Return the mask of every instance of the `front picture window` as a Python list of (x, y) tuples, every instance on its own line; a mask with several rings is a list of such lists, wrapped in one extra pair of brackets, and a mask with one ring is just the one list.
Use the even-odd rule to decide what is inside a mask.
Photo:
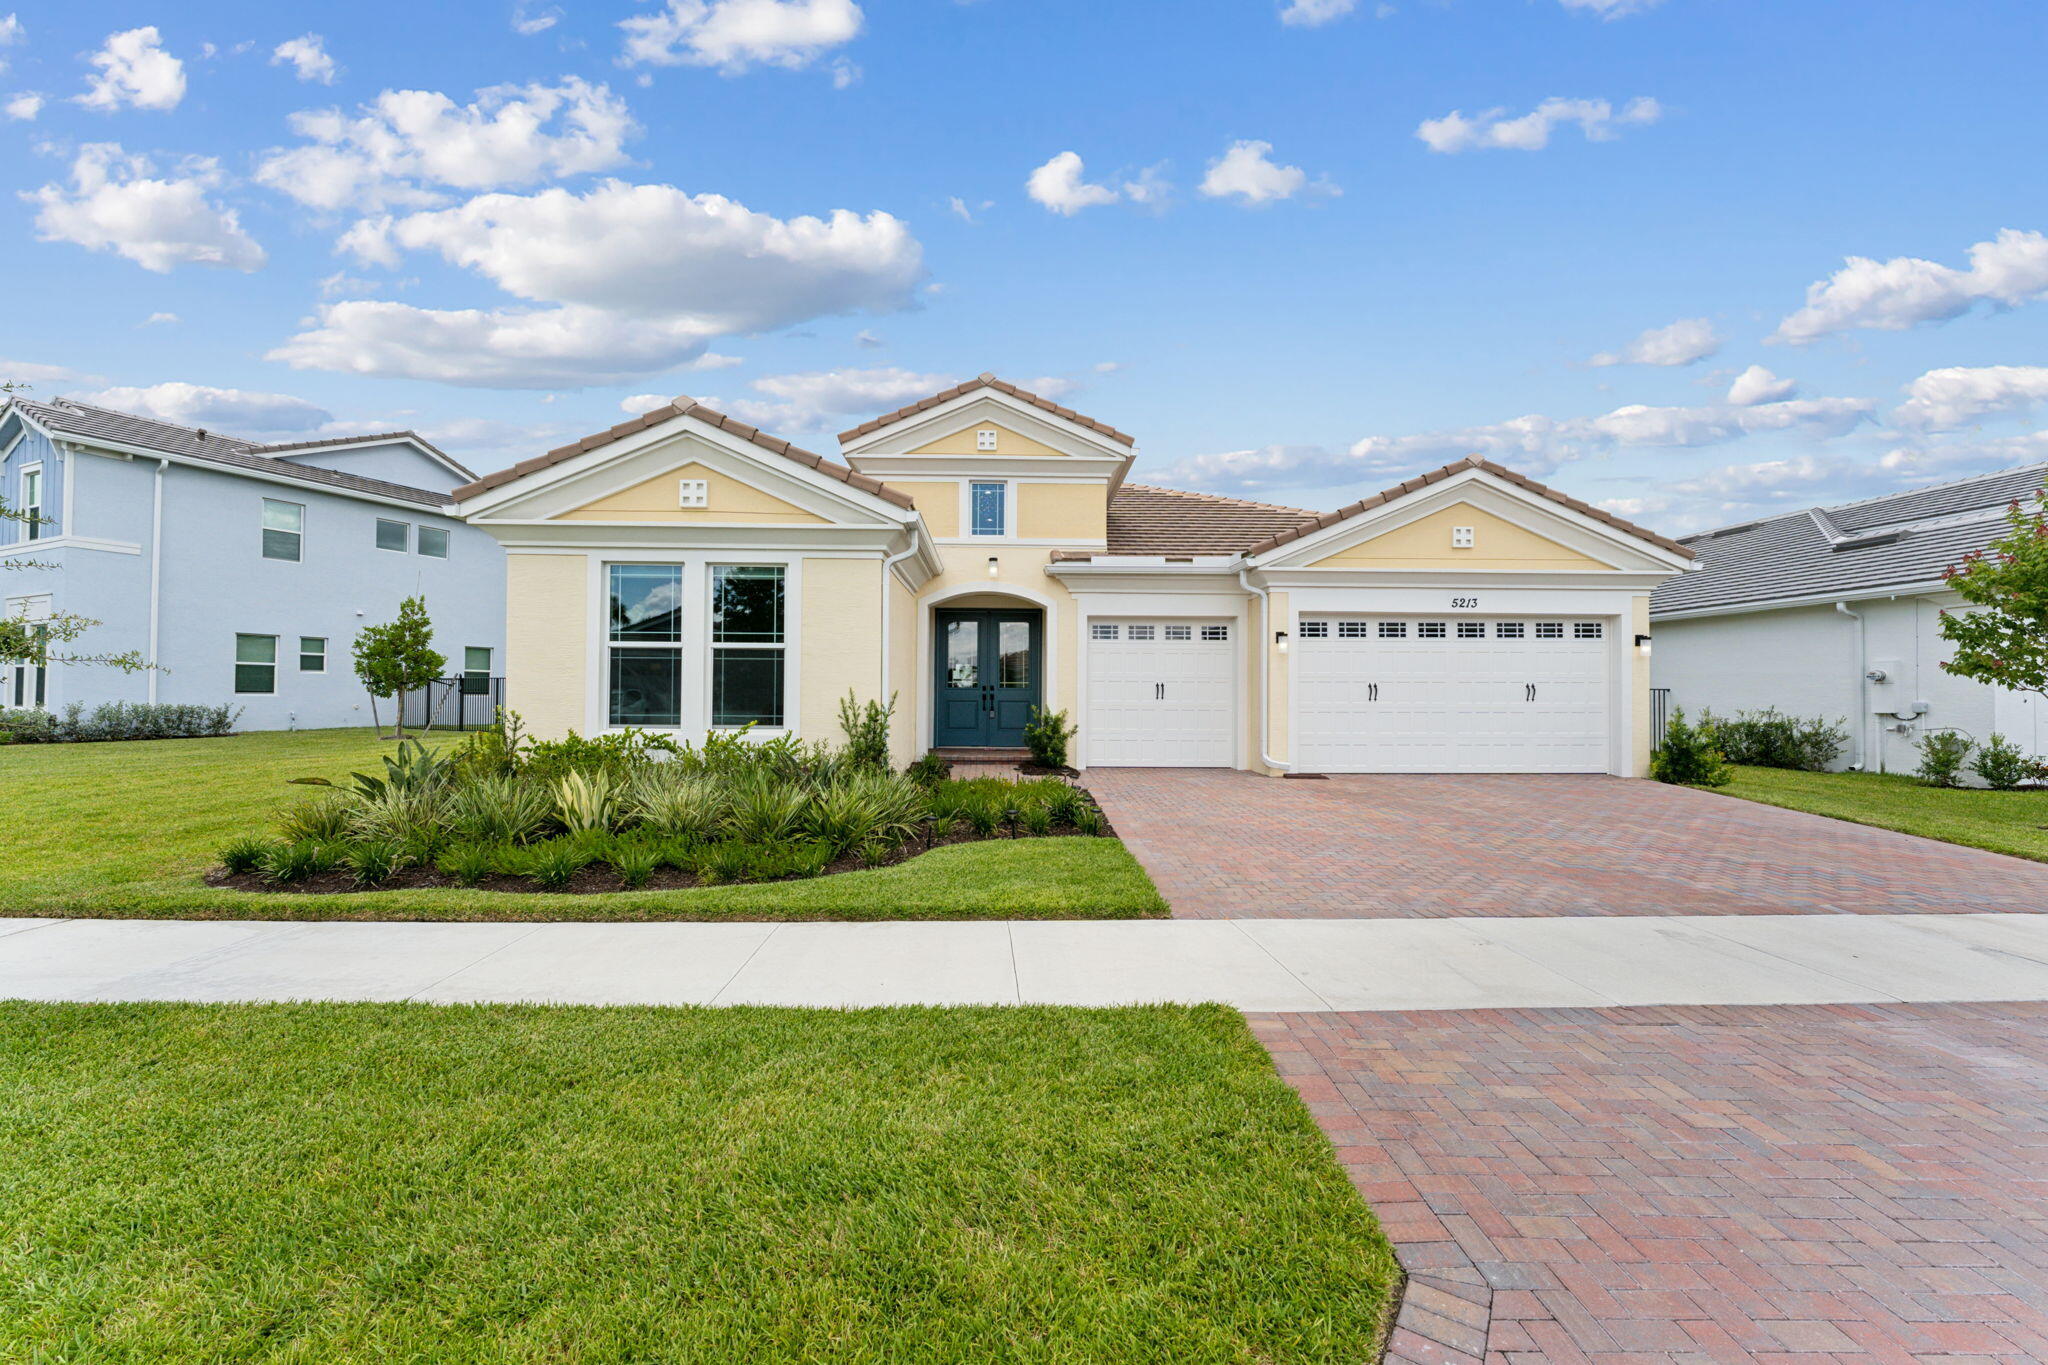
[(715, 727), (758, 726), (778, 728), (784, 724), (785, 637), (785, 569), (781, 566), (714, 565), (711, 569), (711, 724)]
[(304, 507), (299, 504), (272, 499), (262, 499), (261, 546), (262, 558), (291, 562), (301, 562), (303, 549)]
[(675, 565), (609, 565), (608, 723), (614, 726), (679, 727), (681, 714), (682, 569)]
[(1006, 484), (999, 482), (973, 482), (971, 486), (971, 502), (972, 534), (979, 536), (1002, 536), (1006, 530)]

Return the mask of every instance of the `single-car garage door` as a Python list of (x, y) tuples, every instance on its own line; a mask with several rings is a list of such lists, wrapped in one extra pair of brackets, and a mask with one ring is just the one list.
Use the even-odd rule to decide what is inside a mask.
[(1096, 620), (1089, 625), (1085, 758), (1093, 766), (1232, 767), (1235, 759), (1236, 698), (1234, 624), (1220, 620)]
[(1609, 771), (1611, 641), (1605, 621), (1562, 618), (1466, 618), (1305, 616), (1299, 622), (1296, 674), (1297, 770), (1311, 772), (1569, 773)]

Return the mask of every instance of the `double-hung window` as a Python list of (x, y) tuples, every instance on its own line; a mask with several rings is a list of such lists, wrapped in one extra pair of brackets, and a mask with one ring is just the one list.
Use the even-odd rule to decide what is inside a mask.
[(235, 637), (234, 691), (239, 694), (272, 694), (276, 692), (276, 669), (278, 636), (238, 633)]
[(1001, 536), (1006, 534), (1006, 499), (1007, 485), (1002, 482), (987, 482), (975, 481), (970, 484), (971, 533), (976, 536)]
[(378, 518), (375, 524), (375, 544), (378, 549), (403, 553), (409, 549), (411, 524), (405, 522)]
[(680, 727), (682, 699), (682, 567), (674, 565), (609, 564), (608, 724), (615, 726)]
[(464, 649), (464, 669), (461, 680), (461, 691), (468, 695), (482, 695), (490, 690), (492, 651), (490, 647), (469, 646)]
[(42, 485), (43, 473), (40, 466), (31, 466), (23, 469), (20, 476), (21, 490), (21, 512), (27, 540), (42, 539), (45, 533), (42, 512)]
[(299, 637), (299, 670), (303, 673), (325, 673), (327, 662), (327, 638), (323, 637)]
[(417, 531), (417, 553), (426, 557), (448, 558), (449, 550), (449, 532), (445, 529), (421, 525)]
[(785, 724), (785, 569), (781, 566), (714, 565), (710, 568), (711, 724), (715, 727), (736, 727), (751, 724), (778, 729)]
[(302, 561), (305, 508), (300, 504), (267, 498), (262, 501), (262, 530), (261, 534), (262, 556), (267, 559), (294, 562)]

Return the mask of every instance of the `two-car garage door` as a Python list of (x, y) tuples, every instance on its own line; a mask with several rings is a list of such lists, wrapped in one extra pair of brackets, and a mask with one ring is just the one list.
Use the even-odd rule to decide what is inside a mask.
[(1308, 772), (1457, 773), (1609, 772), (1612, 644), (1604, 621), (1543, 618), (1322, 617), (1304, 614), (1298, 624), (1295, 688), (1296, 769)]

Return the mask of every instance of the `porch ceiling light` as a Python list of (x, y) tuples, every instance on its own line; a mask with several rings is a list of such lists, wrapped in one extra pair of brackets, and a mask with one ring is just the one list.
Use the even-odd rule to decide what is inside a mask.
[(1652, 637), (1647, 634), (1637, 634), (1634, 638), (1636, 648), (1640, 654), (1646, 657), (1650, 656), (1652, 651)]
[(998, 557), (992, 555), (987, 558), (987, 575), (991, 580), (999, 577), (1000, 569)]

